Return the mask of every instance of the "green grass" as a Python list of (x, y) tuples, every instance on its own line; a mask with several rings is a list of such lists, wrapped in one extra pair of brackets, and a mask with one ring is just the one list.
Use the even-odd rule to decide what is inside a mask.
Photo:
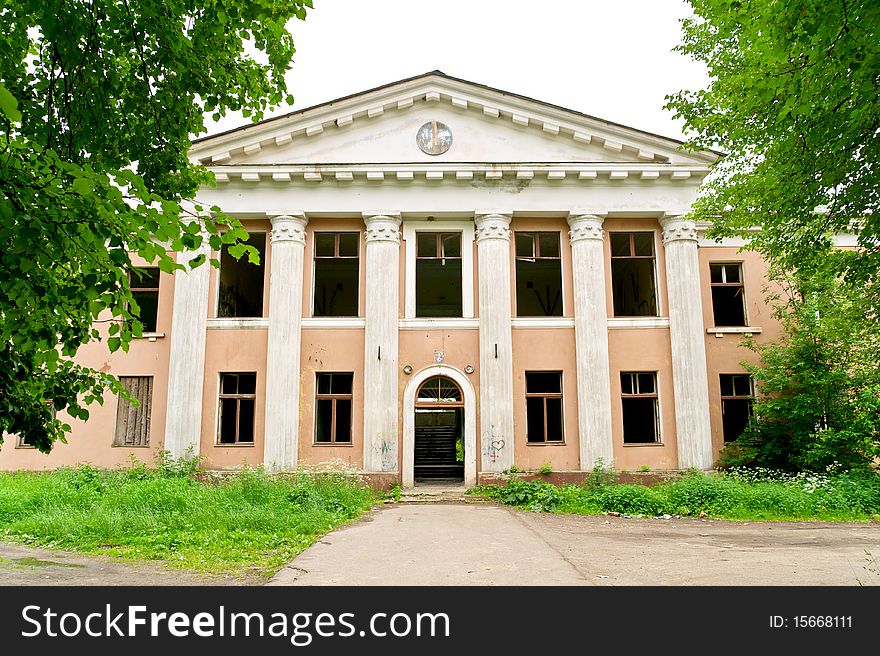
[(537, 511), (577, 514), (600, 514), (610, 512), (643, 516), (675, 515), (686, 516), (704, 516), (740, 520), (794, 520), (863, 521), (880, 519), (880, 476), (874, 474), (826, 476), (815, 474), (788, 475), (764, 471), (757, 475), (740, 472), (710, 475), (695, 473), (650, 487), (630, 484), (610, 484), (606, 481), (578, 486), (570, 485), (559, 488), (547, 483), (512, 479), (506, 487), (490, 486), (475, 488), (473, 492), (519, 508)]
[(269, 576), (331, 529), (360, 515), (374, 503), (373, 492), (347, 473), (302, 473), (288, 477), (272, 477), (259, 470), (249, 470), (212, 483), (198, 482), (190, 470), (165, 467), (152, 471), (141, 466), (126, 470), (101, 470), (86, 466), (47, 473), (0, 473), (0, 538), (32, 545), (111, 555), (124, 558), (161, 560), (173, 566), (210, 572)]

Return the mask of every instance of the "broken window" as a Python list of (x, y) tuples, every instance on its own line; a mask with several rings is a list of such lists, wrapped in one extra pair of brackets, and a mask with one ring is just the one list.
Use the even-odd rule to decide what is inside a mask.
[(117, 402), (116, 424), (113, 442), (113, 446), (141, 447), (149, 445), (152, 398), (153, 390), (153, 376), (120, 376), (119, 381), (130, 395), (138, 401), (137, 406), (119, 396)]
[(314, 305), (313, 316), (318, 317), (340, 316), (349, 317), (358, 317), (359, 277), (359, 232), (321, 232), (314, 234)]
[(559, 442), (563, 441), (562, 381), (562, 373), (558, 371), (547, 372), (525, 372), (526, 398), (527, 442), (532, 443)]
[(416, 317), (462, 317), (462, 274), (461, 233), (446, 233), (416, 232)]
[(228, 247), (224, 245), (220, 259), (220, 278), (218, 312), (218, 317), (237, 318), (249, 318), (262, 317), (263, 313), (264, 270), (266, 233), (253, 233), (245, 243), (255, 248), (259, 255), (260, 264), (251, 264), (246, 254), (237, 260), (228, 253)]
[(129, 272), (129, 285), (133, 298), (139, 309), (139, 317), (142, 324), (144, 333), (156, 332), (158, 304), (160, 271), (158, 267), (146, 267), (144, 268), (137, 268)]
[(754, 397), (754, 393), (752, 377), (747, 374), (721, 374), (720, 379), (722, 414), (723, 438), (724, 442), (732, 442), (740, 436), (748, 424), (752, 416), (752, 405)]
[(710, 264), (710, 281), (714, 321), (715, 326), (746, 326), (744, 295), (741, 263), (728, 263), (726, 264)]
[(623, 440), (625, 444), (656, 443), (660, 442), (659, 417), (659, 409), (656, 372), (620, 372), (621, 382), (623, 423)]
[(562, 281), (559, 232), (515, 232), (516, 263), (516, 300), (517, 316), (527, 317), (534, 316), (562, 316)]
[[(35, 445), (31, 436), (23, 436), (19, 435), (15, 441), (16, 448), (35, 448)], [(53, 401), (48, 401), (46, 404), (51, 414), (53, 421), (56, 417), (56, 409)]]
[(256, 373), (220, 373), (219, 415), (219, 426), (218, 443), (222, 445), (247, 444), (253, 444), (254, 438), (255, 396), (256, 386)]
[(316, 376), (316, 420), (315, 443), (351, 443), (352, 411), (352, 394), (353, 372), (318, 372)]
[(610, 232), (613, 299), (614, 315), (620, 317), (645, 316), (658, 316), (657, 305), (654, 239), (654, 232)]

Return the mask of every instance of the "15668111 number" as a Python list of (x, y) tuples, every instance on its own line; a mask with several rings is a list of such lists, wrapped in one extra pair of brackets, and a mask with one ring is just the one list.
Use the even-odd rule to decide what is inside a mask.
[(823, 616), (802, 615), (793, 617), (793, 624), (795, 628), (852, 628), (852, 616)]
[(784, 629), (788, 628), (801, 629), (807, 628), (828, 629), (848, 629), (853, 627), (852, 616), (842, 615), (799, 615), (787, 617), (780, 615), (772, 615), (770, 618), (770, 627), (774, 629)]

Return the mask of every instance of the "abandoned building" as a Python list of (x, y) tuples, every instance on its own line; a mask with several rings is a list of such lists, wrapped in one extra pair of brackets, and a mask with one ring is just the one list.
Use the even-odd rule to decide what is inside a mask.
[(259, 266), (214, 252), (221, 265), (167, 275), (146, 263), (131, 279), (147, 332), (126, 352), (109, 353), (101, 342), (82, 347), (79, 362), (116, 374), (141, 403), (138, 408), (109, 396), (86, 423), (74, 422), (70, 439), (46, 456), (19, 440), (0, 450), (0, 469), (46, 468), (86, 461), (103, 467), (127, 463), (132, 453), (149, 463), (158, 450), (199, 454), (206, 469), (233, 468), (245, 463), (282, 471), (338, 458), (385, 482), (457, 477), (469, 485), (515, 465), (523, 469), (589, 470), (599, 461), (619, 469), (710, 468), (725, 442), (735, 439), (750, 417), (753, 385), (740, 363), (754, 355), (740, 344), (744, 334), (771, 340), (780, 334), (762, 294), (767, 268), (758, 255), (740, 250), (742, 240), (709, 241), (702, 226), (684, 217), (717, 153), (681, 151), (680, 142), (493, 88), (432, 72), (196, 141), (190, 156), (214, 172), (217, 186), (201, 189), (199, 199), (240, 219), (261, 257)]

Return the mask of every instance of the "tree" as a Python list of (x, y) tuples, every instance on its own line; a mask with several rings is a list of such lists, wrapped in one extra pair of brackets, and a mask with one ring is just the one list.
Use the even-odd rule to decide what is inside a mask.
[(880, 335), (876, 314), (866, 316), (864, 296), (856, 289), (840, 280), (834, 260), (841, 253), (817, 252), (814, 258), (793, 272), (777, 266), (770, 269), (779, 291), (770, 296), (775, 305), (774, 314), (783, 327), (783, 339), (770, 343), (747, 342), (748, 346), (761, 356), (757, 365), (744, 365), (753, 374), (759, 395), (754, 405), (754, 419), (741, 437), (721, 453), (720, 465), (757, 465), (775, 469), (825, 471), (830, 469), (866, 469), (880, 454)]
[(108, 321), (109, 350), (123, 349), (143, 331), (129, 286), (133, 252), (169, 272), (184, 266), (175, 262), (175, 253), (197, 248), (206, 237), (214, 250), (226, 243), (232, 255), (256, 260), (256, 252), (241, 242), (247, 235), (238, 223), (215, 208), (204, 208), (191, 201), (199, 185), (214, 183), (212, 174), (186, 159), (191, 136), (204, 132), (204, 111), (219, 117), (233, 109), (259, 120), (267, 108), (287, 99), (284, 78), (295, 49), (286, 25), (293, 18), (304, 19), (311, 0), (8, 0), (0, 10), (0, 322), (0, 432), (21, 434), (46, 453), (70, 428), (54, 418), (49, 403), (77, 418), (88, 418), (87, 404), (100, 399), (105, 390), (123, 391), (112, 376), (77, 365), (70, 359), (82, 344), (101, 337), (96, 321)]
[(834, 233), (857, 229), (861, 251), (839, 261), (852, 283), (864, 285), (867, 293), (880, 299), (880, 165), (880, 4), (874, 0), (689, 0), (695, 15), (683, 21), (683, 43), (676, 49), (707, 65), (711, 84), (703, 91), (683, 91), (669, 97), (668, 105), (694, 135), (686, 146), (693, 148), (720, 147), (729, 153), (716, 166), (694, 207), (695, 217), (714, 221), (713, 235), (737, 234), (761, 225), (760, 233), (753, 236), (753, 246), (775, 261), (793, 267), (809, 259), (815, 248), (829, 243)]

